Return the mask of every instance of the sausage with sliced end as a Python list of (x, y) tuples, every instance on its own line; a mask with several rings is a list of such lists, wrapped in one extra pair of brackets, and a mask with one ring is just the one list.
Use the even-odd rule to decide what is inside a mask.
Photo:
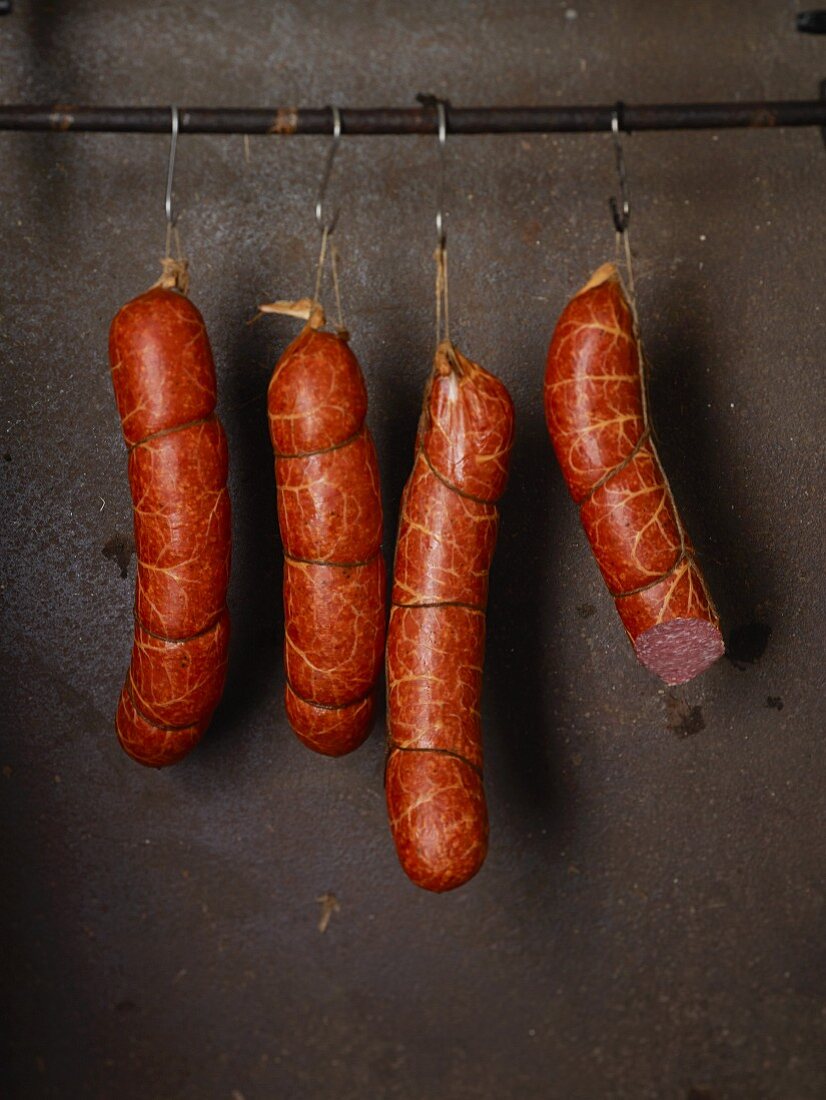
[(437, 893), (460, 886), (479, 870), (487, 852), (488, 822), (482, 775), (481, 700), (488, 576), (497, 536), (498, 514), (496, 503), (505, 490), (514, 425), (513, 405), (504, 384), (445, 341), (438, 348), (420, 422), (414, 466), (403, 495), (395, 558), (391, 613), (387, 644), (388, 746), (386, 794), (392, 831), (402, 867), (414, 883)]
[(226, 677), (229, 631), (226, 597), (230, 565), (230, 504), (226, 485), (228, 464), (226, 438), (215, 413), (216, 385), (214, 366), (203, 319), (193, 304), (175, 288), (157, 286), (125, 305), (114, 318), (110, 332), (110, 361), (113, 384), (125, 440), (129, 449), (128, 472), (133, 503), (137, 565), (134, 643), (130, 667), (117, 710), (116, 727), (121, 746), (137, 761), (157, 768), (178, 761), (200, 740), (220, 699)]
[(614, 264), (603, 265), (566, 307), (557, 324), (548, 353), (544, 395), (546, 418), (553, 446), (599, 566), (640, 662), (670, 685), (692, 680), (724, 653), (718, 615), (698, 565), (692, 545), (683, 526), (651, 436), (646, 397), (643, 360), (634, 315)]

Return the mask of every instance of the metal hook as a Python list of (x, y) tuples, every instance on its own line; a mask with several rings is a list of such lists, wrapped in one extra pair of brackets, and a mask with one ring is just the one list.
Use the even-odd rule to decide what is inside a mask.
[(609, 200), (612, 218), (617, 233), (623, 234), (627, 231), (630, 220), (630, 212), (625, 161), (620, 136), (624, 106), (622, 102), (618, 101), (612, 113), (611, 128), (615, 150), (616, 167), (619, 181), (620, 193), (620, 205), (613, 195)]
[(173, 216), (172, 193), (176, 152), (179, 127), (179, 118), (177, 105), (171, 106), (171, 140), (169, 153), (165, 200), (165, 213), (167, 224), (170, 229), (174, 228), (177, 218)]
[(331, 106), (333, 125), (333, 138), (328, 154), (315, 206), (315, 217), (321, 232), (329, 236), (334, 231), (340, 212), (340, 208), (335, 211), (331, 220), (325, 224), (324, 217), (324, 199), (331, 175), (333, 164), (340, 142), (342, 129), (340, 111), (336, 106)]
[(439, 98), (431, 94), (419, 93), (416, 97), (417, 101), (426, 109), (435, 109), (437, 113), (437, 130), (440, 158), (437, 199), (436, 228), (439, 249), (444, 249), (446, 241), (446, 235), (443, 212), (445, 187), (445, 167), (446, 157), (445, 153), (447, 130), (447, 121), (446, 110), (450, 105), (449, 100)]
[(436, 100), (435, 105), (437, 110), (439, 151), (440, 161), (436, 220), (437, 238), (440, 248), (444, 248), (446, 241), (446, 236), (443, 213), (445, 185), (446, 142), (447, 128), (445, 100)]

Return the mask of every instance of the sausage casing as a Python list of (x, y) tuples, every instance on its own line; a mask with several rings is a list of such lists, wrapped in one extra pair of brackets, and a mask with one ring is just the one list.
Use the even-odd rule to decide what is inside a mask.
[(388, 738), (386, 793), (392, 832), (402, 867), (415, 884), (438, 893), (459, 886), (478, 872), (487, 852), (488, 822), (482, 775), (481, 701), (488, 577), (498, 529), (497, 501), (505, 490), (514, 426), (513, 405), (504, 384), (445, 342), (439, 346), (421, 417), (413, 470), (404, 491), (395, 557), (392, 602), (387, 648)]
[(605, 264), (568, 304), (559, 319), (549, 348), (545, 381), (545, 412), (552, 443), (596, 559), (640, 662), (670, 684), (682, 683), (701, 673), (724, 652), (718, 616), (680, 517), (651, 436), (646, 399), (643, 361), (634, 315), (614, 264)]
[(202, 317), (194, 305), (177, 290), (156, 287), (126, 304), (114, 318), (110, 331), (110, 363), (114, 391), (129, 454), (128, 473), (133, 504), (137, 566), (135, 636), (130, 667), (117, 709), (116, 728), (121, 745), (134, 759), (157, 768), (180, 760), (200, 740), (221, 697), (225, 680), (229, 639), (229, 618), (225, 602), (230, 568), (230, 506), (227, 485), (228, 460), (225, 433), (215, 414), (216, 382), (211, 350)]
[(367, 394), (359, 364), (343, 336), (307, 325), (279, 359), (268, 389), (269, 428), (274, 451), (278, 517), (284, 553), (285, 697), (288, 720), (303, 743), (322, 754), (338, 756), (357, 748), (369, 732), (385, 640), (386, 573), (381, 553), (382, 511), (376, 450), (366, 422)]

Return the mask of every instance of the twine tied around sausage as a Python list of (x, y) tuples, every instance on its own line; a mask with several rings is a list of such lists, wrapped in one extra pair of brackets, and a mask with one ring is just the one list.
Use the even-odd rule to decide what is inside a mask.
[(442, 343), (450, 344), (448, 270), (447, 236), (444, 215), (444, 206), (446, 175), (447, 101), (434, 96), (418, 95), (418, 99), (424, 106), (436, 108), (439, 159), (438, 165), (436, 214), (435, 218), (437, 241), (437, 245), (434, 255), (436, 263), (435, 294), (436, 336), (437, 353)]
[(321, 298), (326, 263), (329, 258), (338, 323), (335, 334), (346, 341), (349, 337), (343, 316), (338, 269), (339, 251), (331, 239), (338, 220), (339, 210), (335, 211), (331, 217), (325, 217), (325, 197), (341, 135), (341, 116), (337, 107), (330, 107), (333, 123), (333, 140), (330, 146), (315, 205), (315, 216), (321, 235), (320, 249), (315, 274), (313, 297), (292, 301), (278, 301), (259, 307), (259, 314), (276, 313), (305, 319), (311, 329), (319, 329), (325, 326), (326, 317)]
[(436, 342), (437, 348), (444, 341), (450, 342), (449, 310), (448, 271), (448, 258), (446, 241), (444, 237), (439, 242), (434, 254), (436, 262), (435, 297), (436, 329)]
[[(173, 184), (179, 124), (179, 112), (176, 105), (172, 105), (170, 109), (171, 117), (171, 138), (169, 150), (164, 208), (166, 223), (166, 232), (165, 253), (161, 260), (162, 272), (160, 277), (153, 286), (165, 289), (174, 289), (186, 296), (189, 286), (188, 262), (183, 258), (179, 233), (177, 227), (177, 214), (173, 209)], [(175, 246), (175, 256), (171, 255), (173, 239)]]
[(629, 298), (635, 320), (637, 312), (636, 303), (636, 293), (629, 233), (630, 213), (630, 205), (627, 174), (623, 148), (620, 137), (624, 104), (619, 100), (612, 113), (611, 128), (620, 196), (619, 203), (615, 196), (610, 196), (609, 205), (616, 233), (616, 263), (619, 268), (622, 262), (621, 250), (624, 254), (624, 264), (627, 275)]
[(334, 226), (325, 224), (322, 228), (320, 250), (317, 265), (313, 300), (321, 309), (321, 295), (324, 273), (327, 257), (329, 252), (330, 267), (338, 320), (337, 329), (338, 334), (346, 337), (347, 331), (343, 316), (338, 269), (339, 252), (335, 244), (330, 240)]
[[(168, 222), (166, 232), (165, 254), (161, 259), (162, 272), (160, 276), (153, 286), (165, 289), (175, 289), (186, 296), (189, 286), (188, 261), (183, 257), (182, 252), (179, 232), (175, 224)], [(174, 239), (176, 256), (172, 255), (171, 248)]]
[(601, 480), (606, 482), (632, 461), (647, 439), (660, 470), (665, 491), (668, 497), (679, 537), (679, 551), (673, 564), (667, 572), (653, 581), (627, 592), (613, 593), (614, 599), (636, 594), (659, 583), (670, 574), (676, 571), (685, 560), (694, 556), (694, 551), (689, 549), (688, 537), (679, 512), (670, 482), (660, 460), (656, 440), (656, 435), (650, 416), (649, 386), (650, 368), (644, 349), (639, 320), (627, 223), (617, 234), (617, 253), (619, 257), (621, 237), (625, 255), (625, 266), (628, 280), (627, 291), (620, 273), (620, 284), (630, 310), (637, 356), (637, 363), (640, 380), (641, 408), (644, 428), (639, 440), (627, 458)]
[(679, 536), (678, 554), (671, 568), (662, 576), (649, 583), (628, 592), (611, 593), (617, 598), (633, 595), (661, 582), (666, 577), (677, 570), (683, 562), (694, 555), (678, 510), (671, 486), (658, 455), (655, 434), (650, 418), (648, 387), (650, 368), (644, 352), (641, 335), (629, 232), (630, 208), (627, 173), (623, 149), (620, 136), (624, 106), (620, 100), (616, 105), (612, 114), (611, 125), (620, 198), (619, 203), (614, 195), (608, 200), (616, 235), (616, 267), (619, 272), (624, 265), (627, 282), (627, 291), (620, 273), (620, 285), (630, 310), (639, 371), (643, 432), (629, 455), (600, 481), (598, 485), (605, 483), (631, 462), (648, 439), (652, 454), (659, 467), (664, 487)]
[(322, 231), (322, 241), (316, 271), (313, 296), (295, 300), (278, 300), (271, 303), (260, 305), (257, 317), (266, 314), (278, 314), (305, 320), (311, 329), (318, 330), (326, 325), (326, 314), (321, 298), (323, 275), (328, 253), (334, 292), (338, 323), (335, 331), (339, 337), (346, 340), (350, 337), (344, 322), (338, 272), (339, 253), (335, 245), (330, 243), (330, 228), (324, 227)]

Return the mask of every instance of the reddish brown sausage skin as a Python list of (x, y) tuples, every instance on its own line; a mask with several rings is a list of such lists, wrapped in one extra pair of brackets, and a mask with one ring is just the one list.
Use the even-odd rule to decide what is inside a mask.
[(129, 455), (128, 466), (134, 513), (137, 571), (135, 640), (130, 668), (117, 710), (116, 729), (122, 746), (134, 759), (157, 768), (180, 760), (199, 741), (222, 694), (226, 671), (229, 631), (226, 595), (230, 564), (230, 508), (227, 487), (227, 447), (223, 430), (215, 415), (216, 386), (213, 362), (203, 319), (192, 303), (176, 290), (154, 288), (125, 305), (116, 316), (110, 330), (110, 360), (114, 390)]
[(641, 353), (632, 312), (614, 264), (605, 264), (567, 306), (558, 323), (549, 349), (545, 382), (545, 412), (553, 445), (595, 556), (640, 661), (670, 685), (688, 681), (711, 665), (724, 651), (718, 616), (696, 561), (693, 548), (682, 525), (650, 434)]
[(343, 337), (307, 325), (277, 363), (268, 391), (270, 433), (274, 450), (279, 524), (285, 557), (284, 576), (286, 711), (293, 729), (305, 745), (325, 755), (340, 756), (358, 747), (369, 731), (385, 636), (385, 568), (381, 553), (382, 513), (376, 451), (366, 423), (367, 395), (359, 365)]
[(498, 517), (496, 502), (505, 490), (514, 423), (513, 405), (504, 385), (445, 341), (438, 349), (420, 423), (414, 467), (404, 491), (395, 560), (392, 602), (387, 648), (388, 719), (389, 730), (386, 793), (392, 831), (402, 867), (415, 884), (440, 893), (463, 884), (479, 870), (487, 852), (488, 824), (482, 777), (482, 745), (480, 715), (488, 576), (496, 540)]

